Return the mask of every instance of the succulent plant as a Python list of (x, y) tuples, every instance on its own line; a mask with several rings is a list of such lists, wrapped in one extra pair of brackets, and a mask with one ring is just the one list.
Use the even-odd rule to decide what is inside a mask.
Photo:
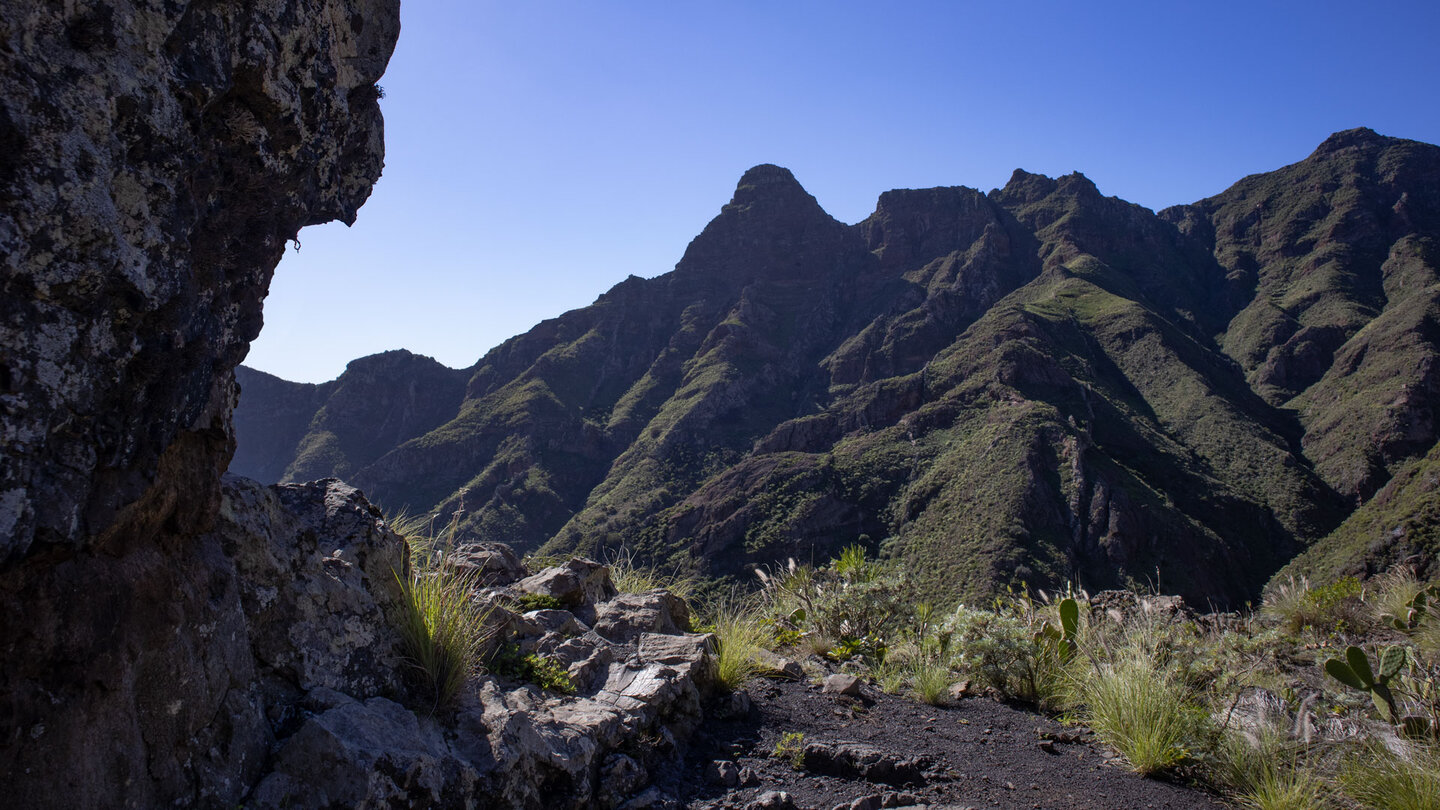
[(1349, 646), (1345, 651), (1345, 659), (1334, 658), (1327, 660), (1324, 666), (1326, 673), (1346, 686), (1369, 693), (1377, 710), (1388, 723), (1399, 723), (1401, 718), (1389, 683), (1400, 671), (1406, 661), (1406, 648), (1397, 646), (1388, 647), (1380, 654), (1378, 674), (1372, 666), (1366, 653), (1358, 646)]

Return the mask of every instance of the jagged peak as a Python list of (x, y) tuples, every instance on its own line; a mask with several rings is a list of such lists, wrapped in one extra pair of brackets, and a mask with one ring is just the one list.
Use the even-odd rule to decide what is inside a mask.
[(1102, 196), (1094, 182), (1080, 172), (1076, 171), (1058, 178), (1057, 183), (1057, 191), (1074, 196)]
[(1002, 204), (1023, 205), (1040, 200), (1054, 192), (1058, 184), (1056, 180), (1045, 175), (1031, 173), (1017, 167), (1004, 187), (991, 192), (992, 197)]
[(767, 208), (772, 205), (797, 206), (819, 209), (819, 203), (800, 184), (789, 169), (773, 164), (761, 164), (751, 168), (744, 173), (737, 184), (730, 206), (748, 207), (758, 205)]
[(1312, 154), (1312, 158), (1322, 157), (1351, 147), (1374, 146), (1383, 146), (1393, 139), (1381, 135), (1366, 127), (1360, 127), (1334, 133), (1321, 143)]

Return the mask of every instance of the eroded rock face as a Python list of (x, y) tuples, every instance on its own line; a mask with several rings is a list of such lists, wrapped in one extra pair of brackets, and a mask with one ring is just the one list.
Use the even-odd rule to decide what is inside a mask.
[(228, 480), (215, 530), (179, 543), (136, 545), (122, 557), (79, 554), (42, 569), (22, 584), (6, 580), (0, 599), (5, 615), (30, 617), (25, 623), (7, 623), (3, 701), (5, 738), (0, 746), (0, 782), (15, 807), (132, 806), (235, 806), (264, 773), (271, 745), (291, 729), (316, 692), (343, 694), (348, 701), (402, 692), (396, 622), (401, 592), (392, 570), (406, 566), (406, 547), (357, 491), (335, 480), (269, 488), (244, 479)]
[(261, 326), (261, 302), (285, 245), (302, 226), (337, 219), (352, 222), (383, 167), (383, 133), (376, 87), (398, 35), (398, 0), (305, 0), (238, 4), (130, 2), (63, 4), (18, 0), (0, 10), (0, 294), (0, 442), (0, 560), (15, 562), (36, 545), (76, 547), (141, 531), (200, 528), (213, 515), (220, 473), (229, 461), (229, 416), (234, 400), (232, 372)]
[[(259, 808), (398, 807), (615, 808), (637, 800), (657, 772), (679, 767), (685, 742), (701, 721), (703, 701), (715, 684), (714, 636), (681, 632), (672, 620), (667, 631), (651, 632), (656, 617), (679, 601), (666, 591), (621, 595), (596, 603), (614, 591), (606, 566), (576, 560), (538, 573), (539, 581), (551, 581), (584, 570), (591, 585), (574, 606), (581, 614), (605, 616), (615, 640), (602, 637), (568, 610), (546, 609), (517, 614), (507, 608), (521, 592), (501, 586), (474, 585), (475, 603), (489, 606), (495, 646), (513, 647), (512, 656), (539, 655), (566, 671), (574, 694), (564, 694), (529, 683), (514, 672), (474, 676), (465, 686), (451, 710), (434, 714), (413, 711), (387, 697), (317, 686), (292, 702), (303, 715), (295, 728), (282, 731), (273, 764), (247, 799), (247, 806)], [(493, 546), (487, 550), (510, 555), (509, 548)]]
[(241, 583), (240, 546), (296, 540), (278, 529), (228, 547), (222, 532), (207, 534), (221, 507), (220, 477), (232, 454), (233, 371), (260, 327), (261, 302), (286, 243), (303, 225), (354, 218), (383, 166), (383, 136), (376, 85), (398, 36), (398, 0), (263, 0), (251, 3), (14, 0), (0, 7), (0, 575), (0, 656), (0, 790), (14, 806), (233, 806), (259, 776), (281, 704), (262, 696), (259, 684), (284, 668), (294, 690), (319, 677), (309, 653), (275, 651), (287, 664), (252, 656), (250, 635), (269, 620), (247, 614), (255, 582)]

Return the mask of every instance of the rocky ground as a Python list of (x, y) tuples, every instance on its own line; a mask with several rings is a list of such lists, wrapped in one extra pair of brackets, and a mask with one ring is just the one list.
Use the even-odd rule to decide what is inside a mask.
[[(1221, 808), (1227, 805), (1202, 790), (1137, 777), (1089, 734), (987, 698), (967, 698), (940, 708), (861, 686), (858, 696), (830, 693), (806, 681), (755, 680), (736, 701), (752, 707), (726, 720), (709, 720), (694, 739), (684, 769), (663, 787), (689, 808), (873, 808), (918, 805), (963, 808), (1095, 808)], [(804, 734), (802, 768), (774, 755), (776, 746), (786, 734)]]

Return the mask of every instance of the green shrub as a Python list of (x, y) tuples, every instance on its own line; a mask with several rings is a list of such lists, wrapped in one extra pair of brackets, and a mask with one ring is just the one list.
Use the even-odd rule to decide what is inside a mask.
[(572, 695), (576, 691), (566, 669), (557, 661), (534, 653), (522, 654), (518, 644), (511, 642), (500, 646), (492, 656), (487, 665), (491, 672), (509, 678), (535, 684), (544, 689)]
[(1192, 703), (1188, 694), (1143, 653), (1132, 652), (1088, 675), (1080, 687), (1080, 696), (1085, 706), (1084, 717), (1099, 737), (1122, 754), (1136, 772), (1145, 775), (1170, 770), (1190, 759), (1205, 730), (1206, 712)]
[(786, 732), (775, 745), (773, 753), (774, 758), (785, 760), (796, 770), (804, 770), (805, 736), (803, 732)]
[(1274, 588), (1266, 597), (1262, 613), (1277, 621), (1282, 628), (1291, 633), (1298, 633), (1307, 630), (1324, 634), (1363, 631), (1369, 622), (1368, 612), (1362, 602), (1363, 588), (1355, 577), (1345, 577), (1327, 585), (1312, 587), (1304, 577), (1297, 580), (1292, 578)]
[(1026, 618), (1009, 609), (998, 611), (967, 608), (961, 606), (942, 625), (941, 634), (946, 636), (960, 668), (983, 684), (993, 688), (1006, 698), (1022, 700), (1045, 710), (1061, 709), (1067, 702), (1068, 684), (1064, 663), (1054, 647), (1046, 644)]
[[(792, 559), (786, 566), (770, 571), (757, 571), (763, 587), (761, 594), (778, 629), (797, 631), (810, 648), (820, 654), (837, 648), (841, 655), (879, 654), (890, 636), (912, 611), (912, 599), (899, 572), (880, 562), (866, 559), (863, 548), (852, 545), (827, 566), (818, 570), (799, 565)], [(816, 638), (831, 640), (829, 644), (820, 645)]]
[(467, 577), (418, 572), (408, 577), (396, 572), (403, 596), (403, 618), (399, 628), (406, 660), (410, 665), (422, 691), (431, 698), (433, 712), (451, 705), (468, 676), (477, 668), (480, 652), (489, 636), (484, 613), (473, 606), (470, 600), (472, 584)]
[(539, 594), (525, 593), (516, 599), (517, 610), (522, 613), (536, 610), (559, 609), (564, 609), (564, 604), (557, 598), (548, 594)]

